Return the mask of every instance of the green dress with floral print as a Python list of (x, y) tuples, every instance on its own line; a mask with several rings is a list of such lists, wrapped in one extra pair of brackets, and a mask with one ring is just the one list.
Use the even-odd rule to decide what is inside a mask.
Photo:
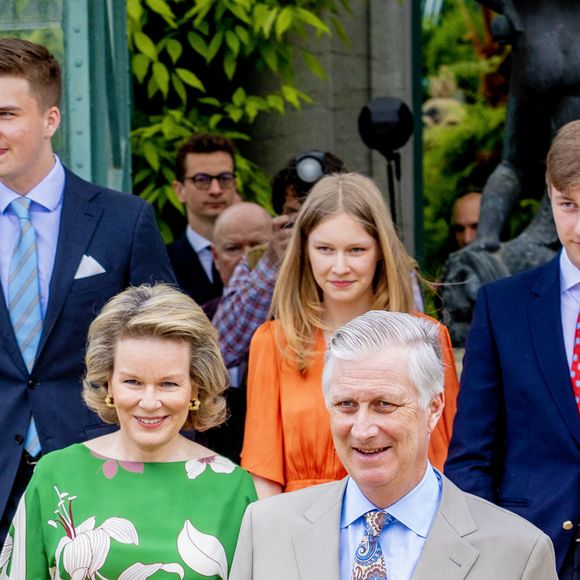
[(29, 579), (103, 579), (138, 580), (152, 578), (218, 578), (227, 580), (243, 515), (247, 505), (256, 499), (255, 489), (249, 474), (222, 456), (212, 455), (196, 460), (162, 463), (143, 463), (119, 461), (100, 456), (81, 443), (42, 457), (22, 499), (0, 556), (0, 578)]

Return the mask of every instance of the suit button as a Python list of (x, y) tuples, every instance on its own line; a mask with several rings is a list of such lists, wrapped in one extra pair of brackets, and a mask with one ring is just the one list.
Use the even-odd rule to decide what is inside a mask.
[(16, 434), (15, 436), (15, 440), (20, 446), (24, 441), (24, 437), (22, 435), (18, 434)]
[(563, 522), (562, 527), (565, 531), (568, 531), (573, 529), (573, 524), (570, 520), (566, 520), (568, 521)]
[(27, 385), (29, 389), (33, 389), (36, 387), (38, 383), (34, 379), (30, 379), (27, 384)]

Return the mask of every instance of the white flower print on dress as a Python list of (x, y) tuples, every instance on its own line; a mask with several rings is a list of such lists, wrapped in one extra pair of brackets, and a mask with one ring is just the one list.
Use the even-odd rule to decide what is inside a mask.
[(56, 562), (55, 579), (60, 580), (60, 559), (62, 554), (63, 567), (73, 580), (92, 580), (97, 577), (102, 578), (98, 571), (104, 564), (109, 553), (111, 538), (121, 543), (138, 545), (139, 541), (137, 532), (133, 524), (127, 519), (114, 517), (107, 519), (100, 526), (95, 527), (96, 521), (94, 515), (88, 518), (76, 527), (72, 515), (72, 503), (76, 496), (71, 496), (66, 492), (61, 493), (55, 485), (54, 488), (59, 498), (58, 507), (54, 512), (58, 517), (54, 520), (49, 520), (48, 524), (55, 528), (61, 525), (67, 534), (61, 539), (55, 553)]
[(189, 568), (202, 575), (207, 576), (217, 575), (223, 580), (227, 580), (228, 574), (228, 566), (227, 557), (223, 546), (217, 537), (203, 533), (193, 526), (190, 520), (186, 520), (182, 529), (178, 536), (177, 541), (178, 552), (183, 560)]
[(196, 478), (204, 472), (208, 466), (216, 473), (226, 473), (224, 474), (232, 473), (237, 465), (230, 460), (218, 455), (213, 455), (193, 460), (186, 461), (185, 467), (188, 477), (191, 481)]
[(160, 570), (169, 573), (177, 574), (183, 580), (184, 576), (184, 570), (182, 566), (176, 563), (168, 564), (159, 563), (149, 564), (144, 564), (140, 562), (137, 562), (125, 570), (118, 578), (118, 580), (146, 580)]

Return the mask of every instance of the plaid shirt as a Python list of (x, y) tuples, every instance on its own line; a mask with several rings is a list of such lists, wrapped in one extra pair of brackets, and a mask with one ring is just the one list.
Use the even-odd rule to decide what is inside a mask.
[(268, 319), (269, 312), (278, 270), (277, 265), (265, 254), (252, 271), (245, 257), (238, 264), (225, 290), (220, 304), (213, 318), (212, 323), (218, 332), (221, 351), (227, 368), (238, 365), (245, 360), (249, 350), (251, 339), (256, 329)]

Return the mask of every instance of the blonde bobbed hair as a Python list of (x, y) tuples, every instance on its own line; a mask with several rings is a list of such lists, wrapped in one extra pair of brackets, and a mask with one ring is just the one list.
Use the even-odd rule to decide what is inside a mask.
[(387, 206), (378, 187), (372, 179), (356, 173), (341, 173), (326, 176), (316, 183), (309, 194), (297, 217), (289, 244), (276, 283), (272, 304), (272, 314), (278, 319), (282, 336), (276, 338), (285, 358), (294, 363), (300, 372), (306, 372), (312, 363), (317, 330), (324, 329), (322, 294), (314, 278), (308, 256), (307, 247), (308, 236), (324, 219), (344, 213), (355, 220), (378, 242), (379, 258), (373, 282), (374, 302), (371, 309), (404, 312), (410, 313), (413, 309), (413, 295), (410, 275), (415, 269), (414, 260), (409, 256), (397, 234)]
[(89, 328), (85, 361), (86, 373), (83, 382), (83, 397), (88, 407), (97, 413), (104, 422), (118, 424), (116, 409), (107, 407), (104, 402), (108, 392), (108, 382), (113, 373), (117, 341), (126, 338), (156, 338), (181, 341), (189, 344), (191, 349), (190, 376), (201, 404), (198, 411), (190, 411), (183, 428), (203, 431), (223, 423), (226, 416), (226, 403), (222, 394), (228, 385), (229, 377), (222, 359), (215, 330), (200, 307), (189, 297), (167, 284), (131, 286), (108, 301)]

